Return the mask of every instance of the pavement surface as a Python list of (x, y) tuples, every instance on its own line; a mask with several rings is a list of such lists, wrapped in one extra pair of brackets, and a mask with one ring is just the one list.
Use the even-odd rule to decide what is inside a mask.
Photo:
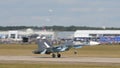
[(45, 62), (50, 63), (48, 62), (54, 63), (58, 63), (56, 62), (61, 63), (86, 63), (84, 62), (89, 63), (120, 63), (120, 58), (104, 58), (90, 57), (66, 57), (56, 58), (46, 57), (32, 56), (0, 56), (0, 63), (10, 61), (8, 62), (17, 61), (21, 61), (34, 62)]

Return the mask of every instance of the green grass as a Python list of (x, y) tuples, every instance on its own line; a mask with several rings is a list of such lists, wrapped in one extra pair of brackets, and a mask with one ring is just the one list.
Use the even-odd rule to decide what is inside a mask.
[(118, 65), (111, 65), (113, 64), (109, 65), (105, 65), (95, 64), (0, 64), (0, 68), (120, 68), (120, 65), (116, 64)]
[[(78, 53), (79, 54), (74, 55), (74, 49), (69, 50), (71, 51), (62, 52), (62, 56), (67, 56), (72, 57), (70, 56), (75, 57), (116, 57), (120, 58), (120, 45), (99, 45), (97, 46), (84, 46), (83, 48), (77, 49)], [(13, 44), (0, 44), (0, 55), (4, 55), (17, 56), (37, 56), (31, 52), (36, 49), (37, 49), (37, 45), (33, 44), (27, 45)]]

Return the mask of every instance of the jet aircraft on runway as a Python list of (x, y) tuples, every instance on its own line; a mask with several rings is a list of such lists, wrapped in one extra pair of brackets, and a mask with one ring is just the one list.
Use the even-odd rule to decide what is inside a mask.
[(71, 41), (69, 41), (65, 42), (65, 43), (58, 46), (54, 46), (45, 38), (47, 37), (40, 37), (42, 38), (38, 37), (37, 40), (38, 45), (38, 49), (32, 52), (35, 54), (52, 54), (52, 57), (55, 58), (57, 56), (59, 59), (61, 56), (60, 52), (62, 52), (70, 50), (72, 48), (80, 48), (85, 45), (94, 45), (96, 44), (91, 44), (87, 43), (83, 44), (77, 44), (73, 43), (72, 39)]

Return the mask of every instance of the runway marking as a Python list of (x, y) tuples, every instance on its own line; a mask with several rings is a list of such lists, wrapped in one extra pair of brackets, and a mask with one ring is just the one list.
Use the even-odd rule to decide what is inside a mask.
[(64, 62), (77, 63), (82, 63), (86, 62), (93, 63), (120, 63), (120, 58), (104, 58), (90, 57), (69, 57), (57, 58), (45, 57), (31, 56), (0, 56), (0, 61), (32, 61), (36, 62), (34, 61), (39, 62)]

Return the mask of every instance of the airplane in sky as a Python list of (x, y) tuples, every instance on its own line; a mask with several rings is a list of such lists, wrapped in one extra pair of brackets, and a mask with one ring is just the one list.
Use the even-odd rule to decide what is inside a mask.
[[(50, 42), (45, 38), (47, 37), (40, 37), (42, 38), (38, 37), (37, 40), (38, 45), (38, 49), (32, 52), (35, 54), (52, 54), (53, 59), (54, 58), (56, 57), (60, 58), (61, 56), (60, 52), (62, 52), (70, 50), (72, 48), (77, 48), (75, 49), (80, 48), (82, 48), (82, 46), (87, 45), (96, 45), (94, 44), (98, 45), (95, 43), (89, 44), (91, 43), (80, 44), (76, 43), (76, 44), (71, 40), (72, 41), (68, 41), (63, 44), (61, 44), (58, 46), (54, 46), (50, 43), (52, 42)], [(76, 51), (75, 54), (77, 53)]]

